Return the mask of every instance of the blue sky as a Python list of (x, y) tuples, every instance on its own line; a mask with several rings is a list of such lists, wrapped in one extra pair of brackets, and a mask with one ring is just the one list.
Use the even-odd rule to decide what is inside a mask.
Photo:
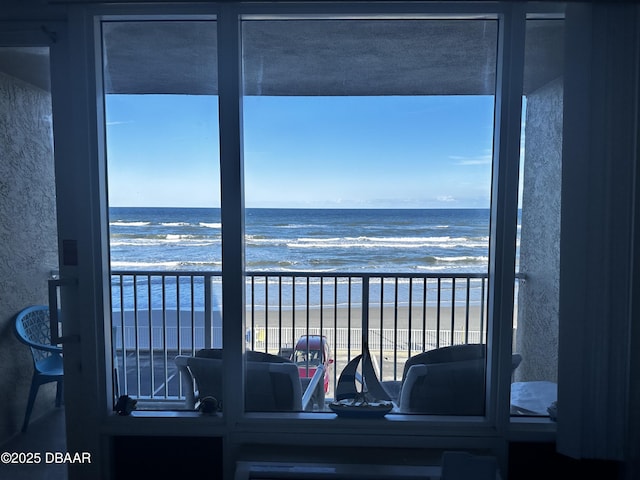
[[(275, 97), (257, 96), (244, 98), (245, 205), (251, 207), (358, 208), (485, 208), (489, 206), (493, 125), (493, 98), (464, 96), (400, 97)], [(211, 96), (147, 95), (109, 95), (107, 99), (107, 150), (110, 206), (219, 207), (219, 165), (217, 99)]]

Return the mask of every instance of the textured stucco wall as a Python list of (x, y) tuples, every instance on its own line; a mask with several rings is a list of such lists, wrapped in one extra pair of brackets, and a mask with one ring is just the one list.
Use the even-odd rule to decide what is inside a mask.
[(520, 271), (526, 275), (526, 280), (519, 286), (516, 350), (523, 355), (523, 361), (516, 371), (515, 380), (520, 381), (547, 380), (557, 382), (560, 235), (561, 175), (563, 84), (559, 79), (530, 94), (527, 98), (525, 137), (525, 150), (520, 252)]
[[(24, 82), (0, 73), (0, 443), (17, 433), (21, 427), (32, 374), (32, 361), (28, 348), (17, 341), (13, 331), (13, 321), (16, 313), (27, 305), (47, 303), (47, 282), (51, 270), (57, 269), (57, 248), (54, 169), (50, 94)], [(40, 388), (32, 420), (54, 406), (55, 383)]]

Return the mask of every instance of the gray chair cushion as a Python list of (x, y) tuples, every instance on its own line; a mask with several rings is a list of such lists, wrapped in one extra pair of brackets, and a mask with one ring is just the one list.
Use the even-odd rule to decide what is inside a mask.
[(483, 415), (485, 408), (485, 362), (483, 358), (471, 360), (443, 363), (415, 365), (408, 370), (406, 378), (402, 385), (399, 401), (399, 410), (404, 413), (415, 413), (449, 415)]
[(403, 381), (408, 371), (413, 365), (424, 364), (446, 363), (478, 359), (484, 359), (486, 355), (486, 345), (482, 344), (462, 344), (443, 347), (437, 349), (431, 350), (415, 355), (408, 359), (404, 366), (403, 375)]
[[(274, 411), (302, 411), (302, 389), (297, 367), (291, 362), (276, 356), (257, 352), (247, 352), (248, 356), (246, 365), (245, 406), (247, 411), (269, 412)], [(223, 398), (222, 383), (223, 361), (220, 349), (204, 349), (197, 352), (196, 357), (177, 357), (176, 362), (179, 366), (184, 363), (195, 381), (198, 393), (198, 399), (212, 397), (221, 402)], [(188, 403), (194, 403), (188, 399)]]
[(447, 346), (417, 354), (409, 358), (404, 365), (402, 381), (387, 381), (381, 382), (383, 387), (391, 399), (399, 405), (400, 401), (400, 394), (409, 369), (416, 365), (446, 363), (471, 360), (484, 360), (486, 353), (486, 345), (482, 344), (463, 344), (459, 345)]
[[(248, 350), (245, 352), (247, 361), (252, 362), (286, 363), (292, 363), (291, 360), (275, 355), (263, 352)], [(202, 349), (196, 352), (195, 356), (199, 358), (218, 359), (222, 360), (222, 349)]]
[(302, 389), (297, 367), (291, 363), (248, 362), (246, 372), (245, 403), (246, 411), (274, 412), (279, 411), (302, 411)]

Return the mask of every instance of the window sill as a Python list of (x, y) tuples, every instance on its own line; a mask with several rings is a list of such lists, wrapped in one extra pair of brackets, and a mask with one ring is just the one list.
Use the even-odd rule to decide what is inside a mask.
[(540, 441), (542, 442), (555, 441), (556, 437), (557, 426), (556, 422), (545, 416), (518, 417), (511, 416), (508, 432), (508, 439), (511, 441)]
[[(333, 442), (342, 437), (348, 444), (353, 437), (370, 436), (374, 442), (385, 444), (398, 442), (403, 443), (402, 439), (429, 438), (436, 444), (440, 438), (466, 440), (471, 443), (501, 436), (485, 417), (462, 417), (390, 414), (382, 418), (369, 419), (340, 418), (333, 412), (320, 413), (249, 413), (231, 424), (223, 415), (203, 415), (197, 412), (158, 410), (136, 410), (128, 416), (108, 415), (103, 425), (103, 433), (113, 435), (171, 434), (176, 435), (233, 435), (237, 441), (273, 441), (273, 431), (279, 431), (278, 441), (286, 442), (293, 438), (300, 443), (306, 436), (311, 444), (323, 436), (331, 437)], [(507, 431), (507, 441), (555, 441), (556, 424), (547, 417), (511, 417)]]

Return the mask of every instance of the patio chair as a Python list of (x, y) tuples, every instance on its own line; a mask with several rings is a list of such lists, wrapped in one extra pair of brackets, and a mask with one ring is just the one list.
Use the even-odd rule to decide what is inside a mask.
[[(309, 383), (304, 397), (297, 367), (293, 362), (278, 356), (260, 352), (247, 351), (245, 394), (245, 410), (252, 412), (296, 411), (303, 411), (324, 374), (324, 368), (319, 368)], [(206, 398), (215, 398), (218, 402), (223, 399), (222, 382), (222, 349), (204, 349), (197, 352), (195, 356), (176, 356), (175, 362), (182, 375), (187, 409), (195, 409), (197, 401), (201, 401)]]
[(63, 371), (62, 348), (51, 344), (51, 337), (48, 306), (31, 306), (18, 313), (15, 323), (15, 333), (20, 341), (30, 347), (34, 370), (23, 424), (21, 432), (26, 432), (34, 404), (40, 385), (52, 382), (57, 382), (55, 406), (59, 407), (62, 403), (63, 387)]
[(400, 412), (446, 415), (483, 415), (485, 407), (485, 365), (484, 358), (477, 359), (429, 364), (419, 364), (411, 366), (402, 385), (398, 401), (398, 408)]
[(391, 399), (398, 404), (399, 400), (400, 392), (405, 381), (409, 370), (412, 366), (426, 364), (443, 363), (455, 361), (461, 361), (481, 358), (484, 359), (486, 350), (485, 344), (465, 344), (442, 347), (417, 354), (409, 358), (404, 365), (403, 373), (401, 381), (394, 380), (380, 382)]
[[(438, 414), (473, 415), (480, 415), (484, 414), (485, 384), (485, 368), (486, 344), (463, 344), (444, 347), (421, 353), (411, 357), (405, 364), (401, 381), (382, 381), (383, 387), (402, 412)], [(519, 365), (522, 359), (521, 354), (512, 354), (512, 372)]]

